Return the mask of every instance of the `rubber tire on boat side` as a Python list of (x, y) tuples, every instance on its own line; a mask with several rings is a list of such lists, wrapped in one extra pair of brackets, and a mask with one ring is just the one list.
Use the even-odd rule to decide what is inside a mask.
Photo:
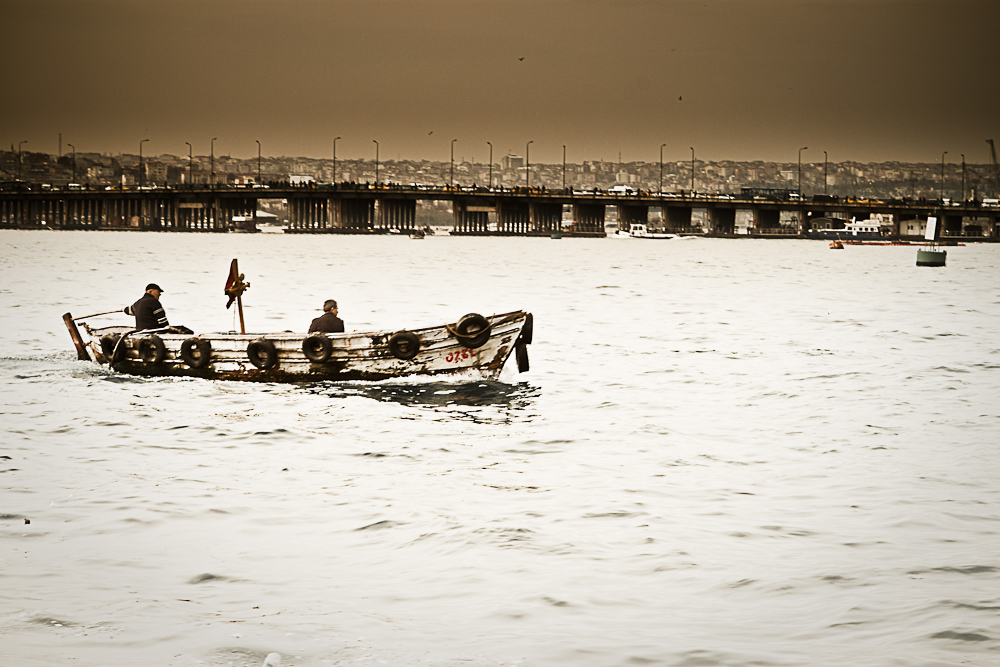
[(180, 357), (188, 366), (195, 369), (199, 369), (208, 365), (211, 357), (211, 344), (208, 340), (196, 338), (188, 338), (182, 344), (180, 350)]
[(138, 340), (137, 349), (139, 356), (144, 363), (155, 366), (160, 364), (166, 359), (166, 348), (164, 342), (159, 336), (153, 334)]
[(271, 341), (261, 338), (251, 341), (247, 348), (247, 355), (250, 362), (256, 367), (260, 369), (265, 370), (275, 367), (278, 361), (278, 353), (276, 347)]
[(395, 357), (402, 360), (409, 360), (414, 358), (420, 350), (420, 340), (414, 333), (407, 331), (401, 331), (392, 335), (388, 342), (388, 347), (391, 354)]
[(525, 322), (522, 328), (519, 338), (524, 344), (531, 344), (533, 337), (533, 317), (532, 313), (526, 313)]
[(471, 313), (462, 317), (456, 324), (455, 329), (459, 341), (463, 346), (471, 349), (475, 349), (485, 344), (489, 339), (492, 327), (491, 323), (483, 316), (477, 313)]
[(323, 363), (329, 360), (332, 354), (333, 347), (332, 342), (327, 336), (322, 333), (314, 333), (304, 339), (302, 347), (303, 353), (311, 362), (318, 363)]
[(515, 345), (515, 355), (518, 371), (522, 373), (530, 371), (530, 366), (526, 344), (522, 341), (519, 340)]
[[(100, 338), (100, 345), (102, 352), (106, 358), (110, 361), (115, 353), (117, 345), (121, 337), (119, 334), (106, 334)], [(121, 352), (118, 359), (112, 360), (116, 362), (120, 360)]]

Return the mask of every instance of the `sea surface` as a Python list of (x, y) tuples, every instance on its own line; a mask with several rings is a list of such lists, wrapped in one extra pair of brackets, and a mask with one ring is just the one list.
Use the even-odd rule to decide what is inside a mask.
[[(945, 268), (915, 267), (915, 247), (877, 246), (829, 250), (827, 242), (798, 240), (674, 240), (251, 235), (6, 231), (0, 233), (0, 660), (3, 667), (259, 667), (272, 652), (287, 666), (368, 665), (458, 667), (930, 666), (1000, 665), (1000, 244), (952, 247)], [(536, 322), (528, 373), (518, 374), (512, 358), (497, 382), (455, 379), (277, 385), (128, 377), (77, 359), (61, 317), (121, 309), (156, 281), (170, 321), (203, 332), (239, 327), (222, 291), (233, 257), (251, 285), (243, 299), (248, 332), (303, 331), (327, 298), (337, 299), (348, 330), (399, 329), (453, 322), (468, 312), (532, 311)], [(129, 323), (124, 314), (93, 318), (95, 324)]]

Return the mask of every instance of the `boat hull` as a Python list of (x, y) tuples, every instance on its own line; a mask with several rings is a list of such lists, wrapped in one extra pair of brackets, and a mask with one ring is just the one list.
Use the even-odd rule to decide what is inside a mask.
[[(412, 330), (326, 334), (319, 336), (288, 332), (259, 334), (213, 333), (190, 335), (161, 331), (137, 332), (126, 327), (91, 328), (84, 323), (80, 338), (85, 348), (98, 363), (127, 374), (157, 377), (195, 377), (204, 379), (252, 382), (299, 382), (369, 380), (373, 381), (415, 375), (472, 375), (486, 379), (496, 379), (510, 355), (517, 351), (519, 370), (527, 370), (526, 345), (531, 342), (532, 316), (522, 310), (483, 318), (488, 322), (488, 332), (463, 337), (459, 323)], [(413, 341), (410, 349), (404, 344), (406, 340)], [(308, 341), (312, 357), (305, 352)], [(197, 353), (199, 347), (207, 352)]]

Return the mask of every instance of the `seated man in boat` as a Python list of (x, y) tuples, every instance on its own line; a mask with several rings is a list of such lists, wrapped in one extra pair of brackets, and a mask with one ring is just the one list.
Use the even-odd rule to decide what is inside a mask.
[(343, 322), (338, 316), (338, 309), (337, 302), (331, 299), (324, 302), (323, 307), (324, 315), (312, 320), (308, 332), (341, 333), (345, 331)]
[(140, 331), (150, 329), (158, 329), (167, 328), (176, 333), (192, 334), (192, 330), (182, 326), (170, 326), (159, 298), (163, 291), (157, 284), (151, 283), (146, 286), (145, 294), (132, 305), (122, 309), (125, 314), (134, 316), (136, 320), (135, 328)]
[(122, 310), (125, 314), (134, 316), (136, 320), (135, 329), (140, 330), (165, 328), (170, 326), (159, 298), (163, 291), (157, 284), (151, 283), (146, 286), (145, 294), (131, 306), (127, 306)]

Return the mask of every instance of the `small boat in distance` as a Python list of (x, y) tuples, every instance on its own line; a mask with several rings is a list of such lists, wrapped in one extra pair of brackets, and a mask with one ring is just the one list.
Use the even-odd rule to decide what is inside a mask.
[(845, 241), (882, 240), (888, 239), (890, 228), (883, 224), (883, 217), (879, 214), (868, 219), (859, 221), (853, 218), (841, 228), (810, 229), (806, 233), (807, 238)]
[(837, 240), (830, 242), (829, 247), (831, 249), (844, 249), (844, 246), (842, 242), (838, 240)]
[(660, 240), (664, 240), (676, 238), (674, 234), (655, 232), (650, 231), (645, 224), (639, 223), (631, 223), (630, 228), (628, 232), (619, 229), (614, 236), (621, 238), (630, 238)]

